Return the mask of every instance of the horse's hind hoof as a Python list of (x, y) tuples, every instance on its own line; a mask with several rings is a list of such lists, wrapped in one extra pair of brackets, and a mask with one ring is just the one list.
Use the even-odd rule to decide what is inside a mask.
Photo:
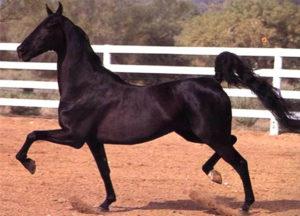
[(239, 211), (239, 215), (250, 215), (249, 210), (248, 208), (248, 210), (244, 210), (242, 207)]
[(29, 158), (27, 158), (23, 163), (22, 161), (23, 166), (32, 174), (34, 174), (36, 170), (36, 166), (35, 161)]
[(105, 207), (99, 206), (98, 209), (99, 212), (109, 212), (109, 208), (107, 207)]
[(222, 184), (222, 178), (221, 174), (217, 171), (215, 170), (211, 170), (208, 175), (208, 176), (210, 179), (212, 181), (219, 184)]
[(109, 203), (108, 205), (107, 201), (108, 200), (104, 201), (105, 202), (101, 204), (98, 208), (101, 212), (109, 212)]

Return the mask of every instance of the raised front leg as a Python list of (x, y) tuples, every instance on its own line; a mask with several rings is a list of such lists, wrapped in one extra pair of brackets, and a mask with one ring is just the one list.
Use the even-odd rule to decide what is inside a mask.
[(35, 141), (40, 140), (50, 141), (50, 142), (59, 144), (66, 145), (76, 148), (81, 148), (83, 146), (84, 142), (78, 135), (76, 136), (69, 132), (61, 129), (57, 129), (59, 130), (36, 131), (34, 131), (27, 135), (26, 141), (25, 142), (22, 147), (17, 154), (16, 157), (28, 171), (33, 175), (36, 169), (35, 161), (27, 157), (28, 152), (31, 146)]
[(111, 180), (110, 175), (110, 171), (105, 151), (104, 146), (104, 144), (96, 141), (88, 141), (87, 143), (90, 149), (97, 164), (98, 169), (100, 173), (104, 183), (106, 191), (106, 198), (102, 204), (98, 207), (103, 211), (109, 211), (109, 207), (112, 203), (116, 201), (116, 197)]

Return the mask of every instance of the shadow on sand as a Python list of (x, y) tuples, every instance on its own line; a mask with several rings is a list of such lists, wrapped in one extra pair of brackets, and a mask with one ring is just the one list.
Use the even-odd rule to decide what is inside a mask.
[(178, 211), (182, 210), (187, 211), (199, 211), (206, 212), (211, 214), (215, 214), (216, 212), (212, 209), (207, 209), (197, 204), (194, 201), (186, 199), (188, 200), (176, 200), (168, 201), (154, 202), (150, 202), (146, 205), (141, 207), (130, 207), (114, 206), (112, 212), (125, 212), (137, 210), (169, 210)]
[[(219, 215), (220, 211), (216, 208), (221, 208), (222, 205), (232, 210), (237, 210), (242, 206), (242, 202), (238, 201), (234, 198), (230, 198), (221, 196), (217, 196), (215, 199), (216, 203), (220, 203), (220, 205), (215, 207), (208, 207), (190, 199), (178, 200), (151, 202), (144, 206), (129, 207), (116, 205), (112, 207), (110, 213), (117, 213), (128, 212), (138, 210), (162, 210), (185, 211), (197, 211), (209, 214)], [(254, 215), (262, 213), (261, 210), (266, 214), (279, 213), (285, 212), (291, 210), (300, 210), (300, 200), (288, 200), (283, 199), (279, 200), (260, 200), (256, 201), (250, 213)], [(76, 198), (72, 201), (70, 200), (74, 210), (87, 214), (104, 214), (103, 212), (99, 212), (99, 209), (91, 206)]]
[[(214, 209), (208, 209), (198, 204), (191, 200), (175, 200), (172, 201), (151, 202), (144, 206), (140, 207), (125, 207), (117, 206), (113, 207), (113, 212), (124, 212), (138, 210), (160, 210), (162, 209), (178, 211), (182, 210), (189, 211), (200, 211), (205, 212), (209, 214), (218, 214)], [(266, 210), (269, 214), (283, 212), (291, 210), (300, 210), (300, 200), (290, 200), (282, 199), (280, 200), (260, 200), (256, 201), (251, 212), (253, 214), (258, 214), (260, 209)], [(216, 198), (218, 203), (223, 203), (224, 205), (233, 209), (238, 209), (242, 206), (243, 202), (235, 201), (237, 199), (219, 196)]]
[[(252, 213), (258, 213), (258, 209), (262, 209), (268, 211), (265, 213), (273, 214), (271, 213), (276, 213), (285, 212), (291, 210), (300, 210), (300, 200), (293, 200), (281, 199), (279, 200), (258, 200), (254, 203)], [(216, 199), (218, 202), (223, 203), (227, 206), (233, 208), (238, 208), (244, 203), (239, 201), (238, 200), (237, 202), (235, 198), (221, 197), (223, 196), (217, 196)]]

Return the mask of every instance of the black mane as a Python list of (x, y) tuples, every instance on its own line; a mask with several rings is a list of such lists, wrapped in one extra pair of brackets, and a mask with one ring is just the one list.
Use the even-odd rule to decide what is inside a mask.
[(88, 55), (89, 56), (89, 60), (93, 66), (94, 71), (99, 72), (97, 73), (105, 74), (112, 78), (112, 79), (121, 83), (127, 83), (119, 76), (103, 66), (103, 63), (99, 56), (95, 53), (92, 47), (88, 36), (79, 26), (75, 25), (72, 21), (65, 17), (65, 25), (68, 26), (64, 29), (67, 31), (66, 34), (71, 34), (71, 35), (75, 34), (77, 38), (76, 42), (77, 42), (78, 49), (84, 50)]

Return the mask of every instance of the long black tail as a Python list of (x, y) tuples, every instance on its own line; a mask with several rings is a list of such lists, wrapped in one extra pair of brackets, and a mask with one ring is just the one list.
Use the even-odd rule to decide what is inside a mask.
[(264, 106), (273, 113), (276, 118), (281, 125), (290, 130), (296, 131), (300, 130), (300, 120), (295, 119), (293, 115), (288, 111), (288, 106), (285, 100), (281, 96), (279, 90), (275, 88), (271, 85), (264, 79), (260, 77), (253, 72), (252, 68), (245, 63), (236, 55), (232, 53), (228, 52), (223, 52), (216, 57), (215, 64), (215, 79), (220, 82), (224, 80), (231, 84), (238, 86), (242, 85), (247, 87), (251, 89), (258, 97)]

